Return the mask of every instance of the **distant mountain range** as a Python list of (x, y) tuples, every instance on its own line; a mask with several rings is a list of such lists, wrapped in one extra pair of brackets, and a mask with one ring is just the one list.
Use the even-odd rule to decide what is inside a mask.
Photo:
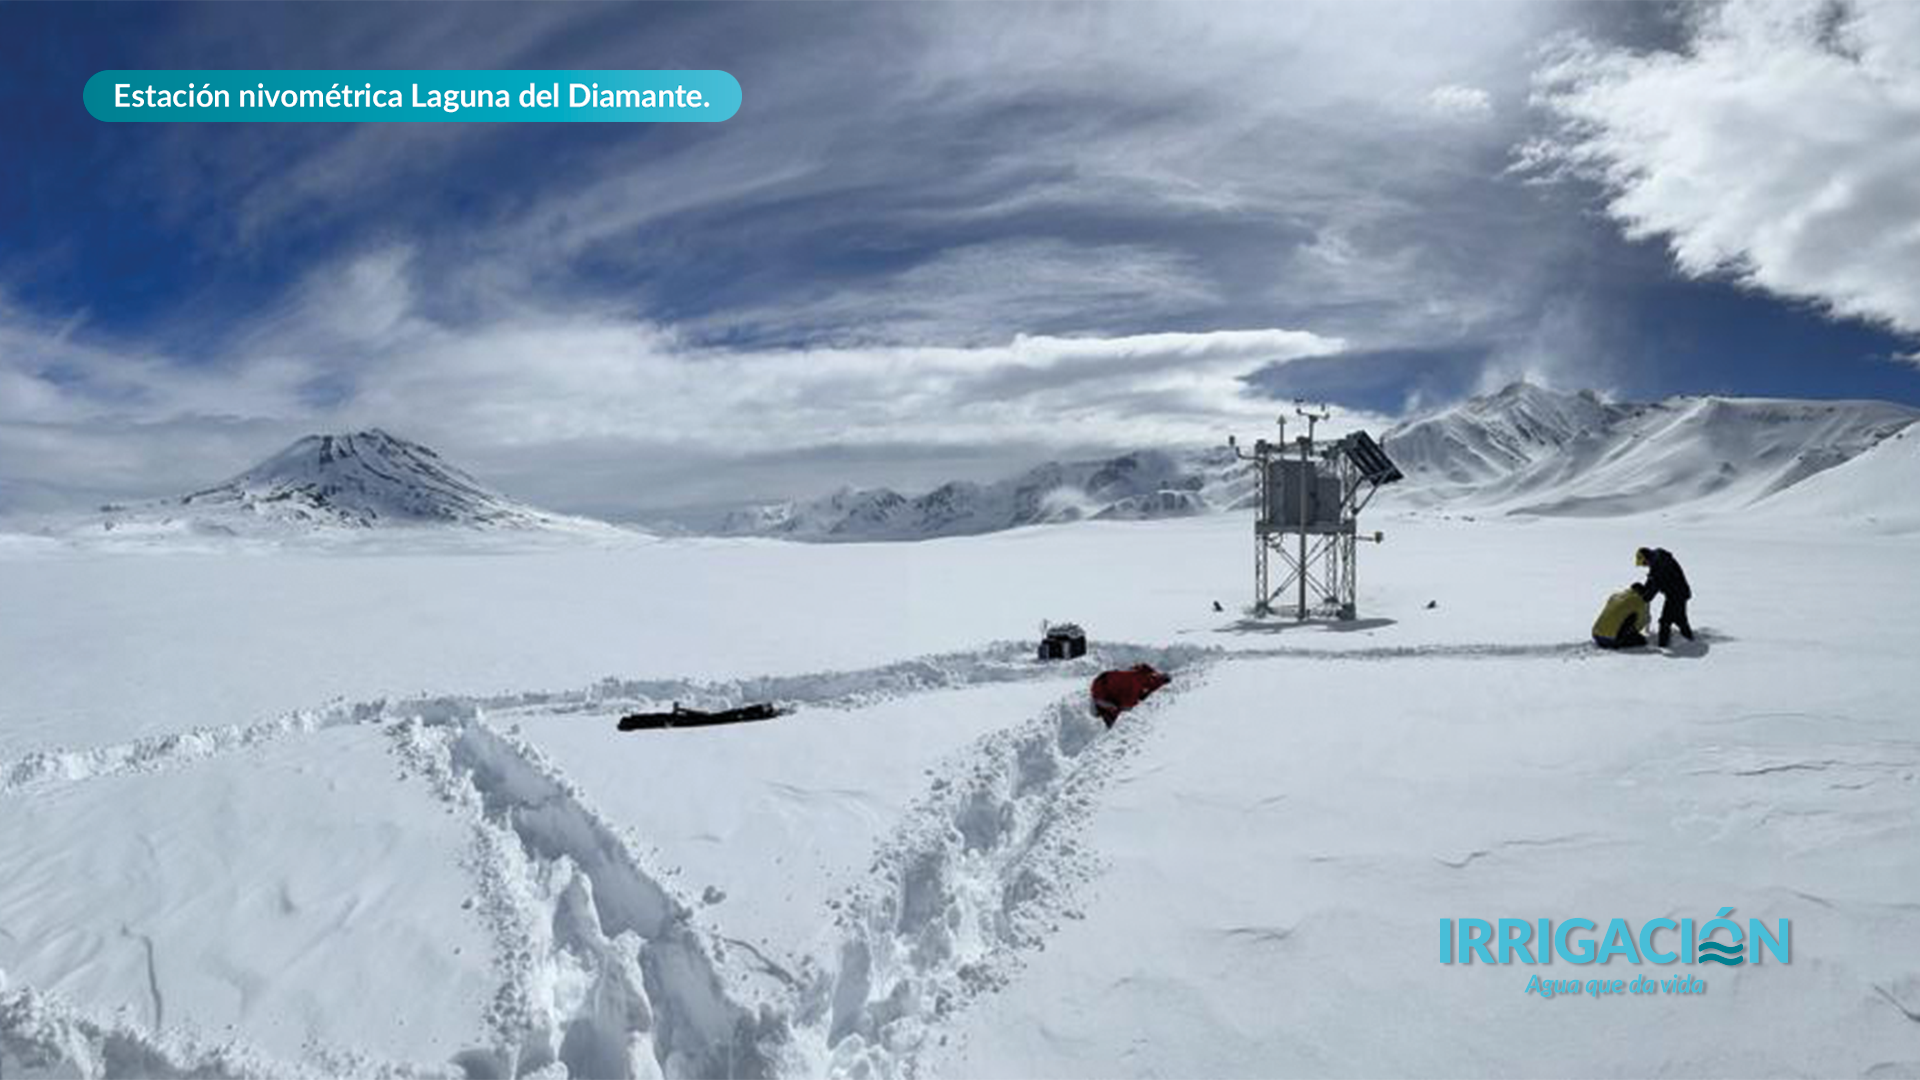
[(93, 526), (102, 531), (253, 535), (405, 527), (446, 527), (481, 531), (612, 529), (600, 523), (545, 512), (510, 499), (485, 486), (426, 447), (375, 429), (353, 433), (309, 435), (223, 483), (177, 498), (102, 507)]
[[(1613, 515), (1675, 509), (1704, 512), (1762, 507), (1769, 512), (1836, 515), (1894, 526), (1920, 517), (1901, 508), (1920, 492), (1920, 410), (1885, 402), (1685, 397), (1647, 404), (1609, 402), (1590, 392), (1562, 393), (1521, 382), (1396, 425), (1379, 437), (1407, 479), (1389, 490), (1388, 504), (1531, 515)], [(308, 436), (225, 482), (180, 497), (105, 507), (78, 530), (81, 534), (274, 536), (355, 533), (395, 527), (483, 532), (619, 533), (611, 524), (539, 510), (490, 489), (425, 446), (374, 430)], [(1048, 463), (991, 483), (951, 482), (914, 496), (886, 488), (843, 488), (824, 497), (751, 507), (729, 513), (712, 532), (821, 542), (918, 540), (1074, 521), (1173, 518), (1250, 507), (1256, 478), (1230, 448), (1142, 450), (1097, 460)]]
[(1138, 451), (1103, 460), (1044, 464), (1015, 477), (992, 483), (951, 482), (914, 497), (886, 488), (845, 488), (819, 499), (761, 506), (727, 515), (718, 528), (722, 534), (775, 536), (803, 540), (900, 540), (976, 534), (1021, 526), (1095, 519), (1112, 520), (1190, 516), (1235, 503), (1252, 493), (1253, 481), (1226, 447), (1202, 452)]
[[(1680, 507), (1708, 511), (1754, 505), (1863, 454), (1920, 419), (1920, 410), (1885, 402), (1685, 397), (1649, 404), (1609, 403), (1590, 391), (1566, 394), (1519, 381), (1499, 391), (1408, 420), (1381, 434), (1382, 443), (1408, 479), (1390, 490), (1390, 503), (1468, 508), (1483, 512), (1548, 515), (1627, 514)], [(814, 541), (908, 540), (989, 532), (1028, 525), (1086, 520), (1178, 517), (1250, 506), (1256, 486), (1248, 466), (1224, 447), (1200, 451), (1138, 451), (1107, 459), (1042, 465), (1013, 478), (986, 484), (953, 482), (916, 496), (884, 488), (844, 488), (820, 499), (759, 506), (727, 516), (718, 532)], [(1878, 467), (1883, 474), (1902, 467), (1898, 461)]]

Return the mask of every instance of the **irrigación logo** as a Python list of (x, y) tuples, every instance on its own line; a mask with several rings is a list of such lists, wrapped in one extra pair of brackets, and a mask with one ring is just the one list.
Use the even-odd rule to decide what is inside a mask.
[[(1572, 965), (1608, 964), (1618, 958), (1629, 964), (1674, 964), (1761, 965), (1768, 953), (1779, 964), (1790, 963), (1791, 941), (1790, 919), (1781, 918), (1771, 931), (1762, 919), (1750, 919), (1746, 928), (1729, 918), (1734, 908), (1726, 906), (1697, 930), (1694, 919), (1654, 918), (1635, 927), (1626, 919), (1614, 918), (1597, 940), (1592, 936), (1599, 924), (1583, 917), (1563, 920), (1505, 918), (1490, 920), (1469, 918), (1439, 920), (1441, 963), (1484, 964), (1553, 964), (1558, 959)], [(1626, 980), (1543, 980), (1534, 975), (1526, 991), (1551, 997), (1557, 994), (1660, 993), (1703, 993), (1707, 983), (1691, 974), (1665, 978), (1641, 974), (1629, 986)], [(1714, 940), (1724, 931), (1726, 940)]]

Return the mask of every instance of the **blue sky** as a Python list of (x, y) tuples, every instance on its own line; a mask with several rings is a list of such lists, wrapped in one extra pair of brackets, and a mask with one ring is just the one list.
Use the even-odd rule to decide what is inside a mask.
[[(771, 5), (7, 5), (0, 12), (0, 435), (0, 509), (171, 492), (228, 474), (303, 432), (378, 424), (421, 439), (536, 502), (619, 515), (670, 505), (999, 473), (1045, 456), (1244, 432), (1279, 399), (1313, 395), (1384, 419), (1523, 378), (1637, 399), (1698, 392), (1920, 400), (1920, 214), (1915, 5), (1778, 1), (1707, 8), (1643, 4)], [(742, 111), (722, 125), (106, 125), (84, 113), (79, 88), (95, 70), (111, 68), (725, 68), (744, 86)]]

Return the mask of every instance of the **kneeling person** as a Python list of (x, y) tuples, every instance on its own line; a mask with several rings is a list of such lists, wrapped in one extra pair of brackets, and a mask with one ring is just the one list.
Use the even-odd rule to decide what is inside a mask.
[(1644, 586), (1635, 583), (1609, 597), (1592, 629), (1593, 642), (1599, 647), (1613, 649), (1642, 647), (1648, 643), (1644, 631), (1649, 621), (1649, 604)]
[(1171, 677), (1144, 663), (1125, 670), (1112, 670), (1101, 673), (1091, 684), (1090, 694), (1093, 711), (1111, 730), (1120, 714), (1132, 708), (1157, 690), (1170, 682)]

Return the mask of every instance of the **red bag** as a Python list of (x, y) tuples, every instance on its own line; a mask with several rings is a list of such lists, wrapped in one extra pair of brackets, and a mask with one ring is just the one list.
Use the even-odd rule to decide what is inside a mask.
[(1110, 729), (1121, 713), (1130, 709), (1158, 689), (1170, 682), (1171, 677), (1144, 663), (1127, 670), (1105, 671), (1094, 679), (1091, 686), (1091, 701), (1094, 712)]

